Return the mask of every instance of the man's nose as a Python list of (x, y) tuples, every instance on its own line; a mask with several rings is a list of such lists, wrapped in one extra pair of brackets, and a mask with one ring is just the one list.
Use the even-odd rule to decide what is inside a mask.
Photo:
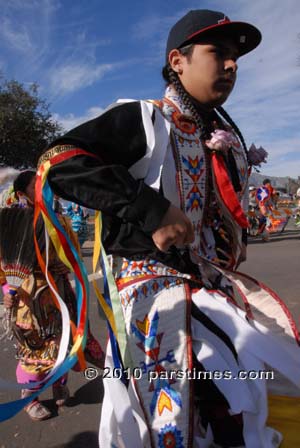
[(224, 64), (224, 70), (226, 71), (230, 71), (234, 73), (236, 73), (238, 69), (238, 67), (237, 62), (233, 59), (229, 58), (231, 59), (227, 59)]

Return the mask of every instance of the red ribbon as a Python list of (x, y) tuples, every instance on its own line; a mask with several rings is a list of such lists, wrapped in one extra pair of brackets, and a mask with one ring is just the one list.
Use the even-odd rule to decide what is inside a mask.
[(246, 216), (241, 206), (233, 187), (230, 179), (228, 175), (226, 167), (222, 155), (215, 151), (212, 154), (212, 165), (215, 177), (216, 185), (220, 196), (223, 202), (236, 222), (243, 228), (250, 227)]

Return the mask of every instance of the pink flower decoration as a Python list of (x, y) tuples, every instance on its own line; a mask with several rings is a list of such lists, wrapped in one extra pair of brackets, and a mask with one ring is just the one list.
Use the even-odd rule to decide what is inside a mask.
[(252, 144), (249, 149), (248, 154), (248, 158), (249, 162), (251, 165), (260, 166), (261, 163), (266, 163), (266, 159), (268, 155), (268, 153), (265, 149), (261, 147), (257, 148), (256, 147), (254, 144)]
[(207, 147), (213, 150), (220, 151), (225, 151), (229, 149), (230, 147), (238, 145), (238, 141), (236, 137), (230, 132), (223, 130), (218, 129), (211, 133), (212, 138), (209, 140), (205, 142)]

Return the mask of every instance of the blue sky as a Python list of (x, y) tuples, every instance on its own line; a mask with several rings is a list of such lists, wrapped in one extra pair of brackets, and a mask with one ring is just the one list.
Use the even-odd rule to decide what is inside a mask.
[(35, 82), (40, 86), (40, 95), (49, 102), (52, 115), (67, 129), (97, 115), (110, 103), (119, 98), (160, 98), (165, 88), (160, 74), (164, 59), (165, 44), (169, 29), (175, 21), (189, 10), (203, 8), (219, 10), (225, 13), (233, 20), (247, 21), (254, 24), (263, 32), (263, 43), (253, 52), (239, 59), (239, 77), (234, 91), (225, 106), (244, 134), (248, 147), (253, 142), (264, 147), (269, 153), (268, 164), (263, 166), (262, 173), (277, 176), (300, 177), (300, 0), (204, 0), (200, 1), (186, 0), (85, 0), (0, 0), (0, 69), (6, 79), (15, 79), (25, 85)]

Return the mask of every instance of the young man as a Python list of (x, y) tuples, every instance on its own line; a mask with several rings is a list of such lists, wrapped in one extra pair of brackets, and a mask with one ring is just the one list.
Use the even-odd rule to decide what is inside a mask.
[[(221, 106), (232, 92), (237, 74), (237, 59), (257, 47), (262, 35), (253, 25), (232, 21), (222, 13), (205, 10), (191, 11), (175, 24), (169, 34), (163, 75), (168, 84), (165, 96), (161, 101), (121, 101), (107, 109), (101, 116), (74, 129), (55, 142), (39, 162), (40, 178), (49, 170), (47, 179), (53, 191), (61, 197), (101, 211), (103, 216), (102, 242), (107, 252), (114, 255), (114, 270), (122, 308), (122, 317), (115, 315), (125, 325), (127, 346), (122, 360), (112, 335), (107, 350), (106, 366), (110, 369), (104, 380), (105, 391), (100, 430), (100, 446), (146, 447), (239, 446), (262, 448), (279, 446), (281, 435), (265, 426), (267, 409), (265, 381), (233, 381), (240, 371), (263, 370), (265, 361), (296, 382), (300, 365), (299, 349), (291, 336), (287, 341), (265, 335), (269, 330), (254, 321), (259, 299), (274, 319), (280, 315), (280, 326), (290, 334), (289, 319), (268, 292), (234, 270), (245, 257), (246, 229), (248, 224), (241, 204), (248, 193), (248, 153), (241, 133)], [(233, 294), (233, 284), (237, 284), (247, 306), (245, 311), (238, 307)], [(118, 362), (123, 370), (122, 381), (116, 379)]]

